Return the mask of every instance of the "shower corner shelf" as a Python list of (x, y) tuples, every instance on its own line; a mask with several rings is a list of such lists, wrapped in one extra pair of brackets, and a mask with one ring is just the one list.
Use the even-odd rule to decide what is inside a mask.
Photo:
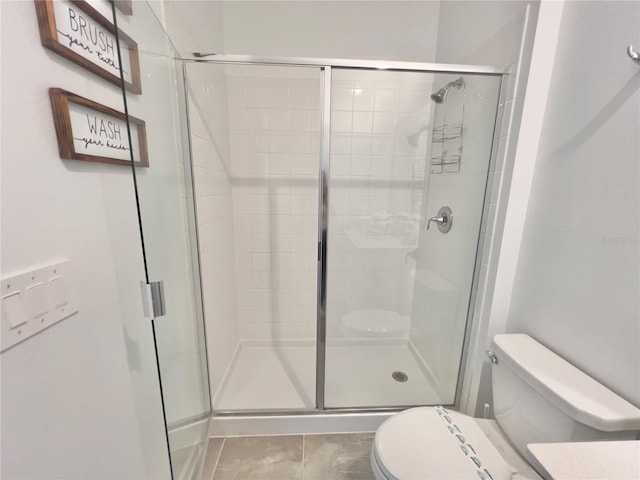
[(442, 155), (440, 156), (432, 157), (431, 164), (431, 173), (434, 174), (458, 173), (460, 171), (461, 159), (461, 155)]
[(445, 124), (434, 128), (432, 132), (432, 143), (443, 143), (446, 141), (461, 138), (462, 132), (462, 123), (458, 123), (456, 124)]

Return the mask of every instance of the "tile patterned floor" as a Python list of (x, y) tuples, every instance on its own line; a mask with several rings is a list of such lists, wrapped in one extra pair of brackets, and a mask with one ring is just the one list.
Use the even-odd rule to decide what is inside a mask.
[(235, 437), (210, 439), (202, 480), (242, 480), (246, 479), (267, 480), (374, 480), (369, 461), (369, 455), (374, 433), (297, 435), (251, 437)]

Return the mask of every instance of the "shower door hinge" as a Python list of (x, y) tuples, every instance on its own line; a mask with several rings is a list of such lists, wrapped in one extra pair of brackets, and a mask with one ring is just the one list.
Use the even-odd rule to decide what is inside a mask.
[(149, 283), (141, 282), (141, 289), (144, 313), (145, 317), (152, 319), (158, 318), (164, 316), (166, 312), (164, 293), (163, 284), (163, 280)]

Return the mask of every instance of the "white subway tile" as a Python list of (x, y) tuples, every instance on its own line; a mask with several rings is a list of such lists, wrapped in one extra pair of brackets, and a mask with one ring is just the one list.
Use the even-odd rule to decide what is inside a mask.
[(228, 111), (229, 117), (229, 128), (233, 130), (246, 130), (248, 127), (248, 112), (246, 108), (242, 107), (230, 107)]
[(271, 215), (252, 215), (246, 217), (249, 224), (244, 228), (248, 227), (251, 233), (257, 233), (266, 234), (271, 233)]
[(271, 131), (287, 131), (290, 129), (289, 114), (289, 110), (285, 109), (277, 109), (269, 109), (269, 127)]
[(355, 155), (368, 155), (372, 153), (372, 135), (354, 135), (352, 138), (352, 146), (351, 153)]
[(350, 174), (353, 176), (366, 176), (370, 175), (371, 163), (371, 157), (367, 155), (352, 155), (351, 159), (351, 163)]
[(235, 251), (235, 264), (238, 271), (247, 270), (251, 270), (253, 267), (253, 255), (248, 252), (241, 252)]
[(331, 116), (331, 131), (341, 133), (348, 133), (352, 131), (352, 117), (353, 113), (350, 111), (332, 111)]
[(234, 236), (234, 243), (236, 252), (244, 253), (248, 253), (253, 251), (252, 240), (252, 236), (249, 234), (240, 234), (236, 233)]
[(290, 153), (290, 135), (283, 133), (271, 133), (269, 136), (270, 145), (268, 150), (272, 153)]
[(374, 155), (389, 155), (394, 153), (394, 137), (389, 135), (374, 135), (372, 138), (372, 148), (371, 153)]
[(344, 155), (351, 154), (352, 136), (348, 135), (332, 134), (330, 144), (331, 154)]
[(373, 126), (373, 112), (357, 112), (357, 111), (353, 113), (353, 133), (371, 133)]
[(373, 132), (383, 134), (393, 134), (395, 127), (395, 114), (390, 112), (375, 112), (373, 119)]
[(350, 169), (351, 155), (331, 155), (330, 166), (330, 171), (331, 177), (342, 177), (350, 175)]
[(247, 107), (247, 91), (245, 85), (231, 82), (227, 85), (227, 89), (228, 105), (231, 107)]
[(248, 84), (246, 96), (247, 100), (247, 106), (250, 108), (264, 108), (269, 106), (269, 101), (268, 88), (266, 85), (252, 84)]
[(253, 288), (264, 289), (268, 289), (272, 288), (271, 275), (271, 271), (252, 271), (252, 284)]
[(372, 176), (380, 178), (390, 178), (393, 168), (393, 157), (390, 155), (376, 155), (372, 157), (371, 164), (371, 172)]
[(272, 269), (271, 255), (268, 253), (253, 253), (251, 259), (251, 263), (253, 270), (258, 271), (268, 271)]
[(291, 251), (291, 234), (273, 234), (271, 237), (271, 244), (272, 246), (271, 251), (274, 253), (286, 253)]
[(331, 92), (331, 109), (334, 110), (350, 111), (353, 110), (353, 89), (333, 88)]
[(289, 89), (287, 85), (271, 85), (268, 87), (269, 105), (270, 108), (289, 108)]
[(312, 153), (312, 134), (296, 133), (290, 135), (290, 151), (293, 153)]
[(291, 156), (288, 154), (278, 154), (272, 153), (270, 156), (270, 171), (272, 174), (285, 175), (291, 173)]
[(291, 131), (298, 132), (307, 132), (312, 131), (312, 110), (290, 110), (290, 127)]
[(271, 253), (271, 264), (274, 271), (286, 270), (290, 270), (292, 265), (291, 258), (291, 253)]
[(270, 198), (271, 213), (277, 215), (281, 215), (288, 214), (292, 213), (292, 205), (291, 196), (287, 195), (272, 195)]
[(291, 108), (302, 109), (312, 108), (312, 102), (311, 87), (303, 85), (298, 85), (296, 86), (291, 86), (289, 90), (289, 99)]
[(396, 90), (375, 90), (375, 101), (374, 106), (376, 112), (393, 112), (395, 107)]
[(354, 90), (354, 102), (353, 109), (356, 111), (374, 111), (374, 101), (375, 93), (373, 89), (369, 88), (360, 88), (356, 87)]
[(234, 232), (240, 234), (245, 234), (252, 233), (252, 216), (248, 215), (239, 215), (235, 214), (234, 217)]
[(253, 234), (252, 237), (251, 248), (252, 248), (251, 252), (260, 253), (270, 252), (271, 248), (270, 234)]
[(269, 126), (269, 122), (268, 109), (264, 108), (249, 108), (247, 111), (247, 126), (249, 130), (262, 131), (268, 130)]
[(279, 234), (283, 234), (292, 232), (293, 216), (289, 215), (278, 215), (274, 214), (269, 217), (273, 228), (272, 233)]
[(230, 144), (230, 148), (231, 152), (248, 152), (249, 137), (247, 131), (229, 131)]

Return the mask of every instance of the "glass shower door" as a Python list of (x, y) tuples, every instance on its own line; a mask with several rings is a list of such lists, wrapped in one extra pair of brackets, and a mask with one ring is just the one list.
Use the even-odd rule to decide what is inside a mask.
[(326, 408), (389, 407), (454, 403), (468, 313), (501, 78), (495, 76), (333, 69), (332, 83), (327, 256), (327, 329), (325, 386)]
[[(133, 14), (115, 8), (118, 27), (137, 42), (141, 89), (140, 94), (127, 90), (125, 96), (133, 145), (134, 173), (145, 264), (146, 282), (163, 281), (166, 313), (152, 321), (172, 476), (176, 479), (199, 478), (208, 435), (208, 422), (211, 411), (207, 370), (203, 316), (195, 231), (193, 198), (182, 61), (147, 2), (133, 2)], [(119, 46), (123, 59), (131, 58), (135, 53), (121, 36)], [(137, 163), (146, 147), (149, 165)], [(135, 118), (145, 122), (146, 140), (140, 135), (140, 124)], [(125, 78), (131, 78), (131, 72), (124, 72)]]

